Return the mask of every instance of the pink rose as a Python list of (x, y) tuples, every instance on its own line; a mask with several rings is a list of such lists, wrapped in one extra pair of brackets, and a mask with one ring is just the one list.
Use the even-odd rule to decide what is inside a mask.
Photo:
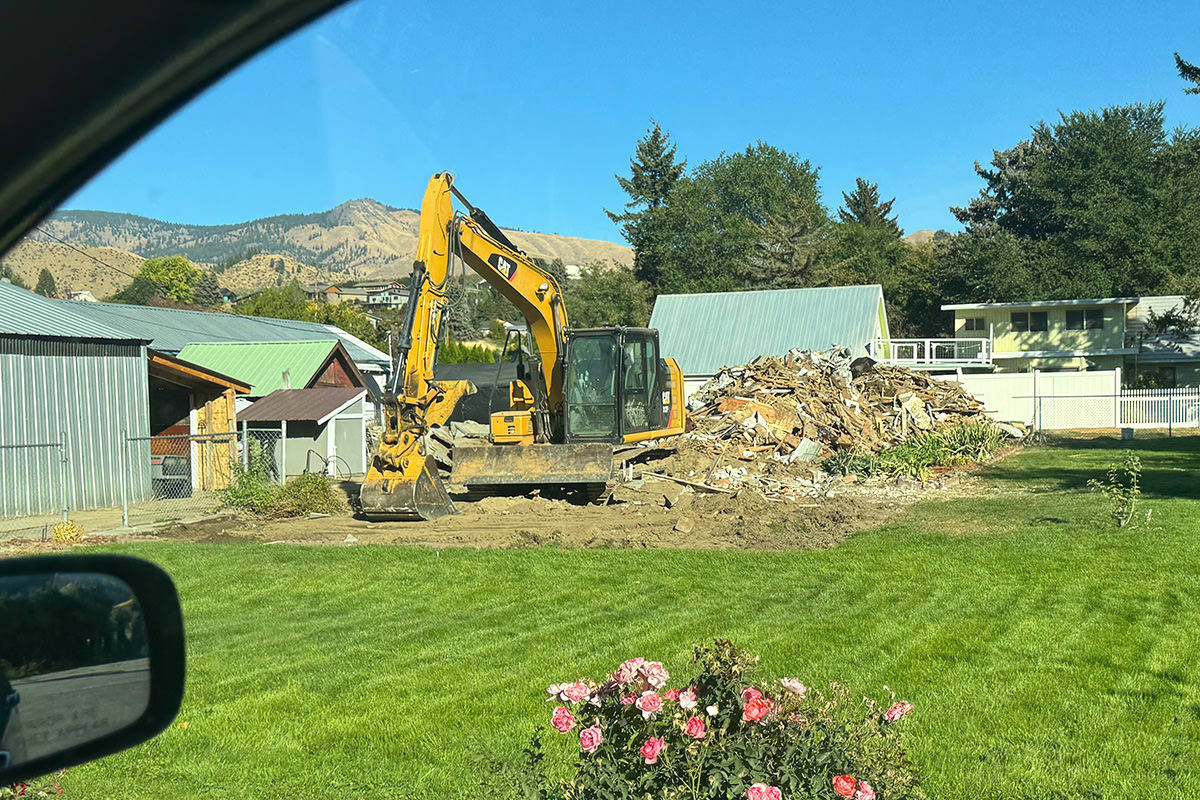
[(749, 722), (758, 722), (762, 720), (769, 714), (773, 707), (772, 701), (761, 697), (756, 697), (750, 699), (743, 707), (742, 720)]
[(557, 700), (562, 690), (563, 686), (558, 684), (552, 684), (547, 687), (547, 692), (549, 696), (548, 701)]
[(657, 689), (665, 686), (669, 679), (669, 674), (660, 662), (647, 662), (641, 666), (640, 671), (649, 686)]
[(859, 783), (858, 790), (855, 795), (854, 800), (876, 800), (876, 794), (872, 787), (864, 781)]
[(664, 698), (669, 701), (676, 702), (679, 700), (681, 693), (679, 689), (668, 689), (664, 694)]
[(582, 751), (588, 753), (595, 753), (603, 740), (603, 736), (600, 727), (596, 725), (580, 730), (580, 746)]
[(856, 782), (853, 776), (847, 774), (843, 774), (834, 777), (832, 782), (835, 793), (843, 797), (848, 798), (852, 797), (855, 792)]
[(806, 696), (806, 687), (798, 680), (794, 678), (784, 678), (779, 681), (784, 689), (802, 699)]
[(894, 704), (886, 711), (885, 716), (886, 721), (891, 722), (895, 722), (914, 710), (914, 706), (910, 703), (902, 701)]
[(683, 732), (688, 736), (695, 739), (701, 739), (705, 737), (706, 733), (706, 726), (702, 718), (698, 717), (690, 717), (687, 721)]
[(615, 681), (622, 684), (626, 684), (631, 682), (637, 677), (640, 667), (645, 662), (644, 658), (639, 657), (625, 661), (612, 676)]
[(762, 697), (762, 695), (760, 691), (754, 687), (745, 687), (741, 693), (741, 699), (744, 704), (754, 699), (758, 699)]
[(689, 688), (678, 695), (678, 701), (681, 708), (685, 710), (691, 710), (697, 707), (698, 703), (696, 694), (693, 688)]
[(782, 791), (777, 787), (770, 786), (764, 783), (756, 783), (749, 788), (746, 793), (747, 800), (782, 800)]
[(627, 705), (632, 704), (637, 700), (637, 696), (633, 694), (626, 694), (621, 696), (620, 701), (623, 705)]
[(557, 706), (553, 713), (551, 722), (552, 726), (560, 732), (565, 734), (576, 726), (576, 720), (570, 710), (563, 706)]
[(651, 765), (655, 764), (664, 745), (664, 741), (663, 737), (649, 737), (640, 749), (640, 753), (643, 757), (646, 764)]
[(656, 692), (650, 691), (645, 691), (637, 699), (635, 705), (643, 713), (643, 717), (648, 719), (653, 714), (662, 709), (662, 699)]
[(580, 681), (575, 683), (563, 685), (561, 688), (562, 699), (576, 703), (584, 701), (590, 696), (591, 692), (588, 686)]

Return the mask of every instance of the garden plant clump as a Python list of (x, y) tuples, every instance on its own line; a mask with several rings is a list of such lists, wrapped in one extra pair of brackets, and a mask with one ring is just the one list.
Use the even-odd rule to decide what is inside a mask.
[(75, 544), (81, 542), (84, 536), (84, 529), (78, 523), (68, 520), (56, 524), (52, 529), (52, 537), (54, 542), (62, 544)]
[(841, 475), (907, 477), (925, 480), (933, 467), (959, 466), (986, 461), (1004, 444), (1005, 434), (998, 428), (989, 422), (968, 422), (944, 429), (923, 434), (901, 445), (875, 453), (853, 450), (840, 451), (825, 459), (822, 467), (829, 473)]
[(345, 502), (335, 491), (326, 476), (313, 473), (306, 473), (281, 486), (273, 482), (263, 459), (254, 457), (247, 467), (235, 465), (235, 473), (228, 488), (221, 491), (223, 506), (269, 518), (304, 516), (310, 514), (329, 514), (338, 513), (345, 510)]
[(638, 658), (628, 660), (602, 682), (584, 680), (549, 686), (552, 728), (577, 740), (575, 774), (554, 793), (542, 790), (541, 795), (581, 800), (620, 798), (682, 798), (716, 800), (788, 800), (792, 798), (853, 798), (857, 800), (924, 798), (913, 767), (906, 757), (898, 724), (914, 707), (893, 697), (885, 703), (856, 695), (836, 682), (824, 694), (791, 677), (768, 683), (755, 683), (754, 674), (758, 658), (737, 650), (730, 642), (720, 641), (695, 649), (696, 676), (675, 688), (667, 688), (671, 677), (661, 663)]

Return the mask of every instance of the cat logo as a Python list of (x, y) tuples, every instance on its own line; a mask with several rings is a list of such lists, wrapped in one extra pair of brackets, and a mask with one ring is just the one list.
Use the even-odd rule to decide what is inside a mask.
[(498, 253), (493, 253), (488, 260), (490, 265), (498, 271), (505, 275), (507, 279), (511, 282), (514, 278), (518, 268), (517, 263), (509, 259)]

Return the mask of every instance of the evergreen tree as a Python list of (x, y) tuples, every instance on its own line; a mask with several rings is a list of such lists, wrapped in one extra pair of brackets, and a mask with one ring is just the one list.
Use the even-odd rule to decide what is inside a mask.
[(211, 272), (205, 271), (199, 279), (194, 289), (194, 304), (204, 308), (212, 307), (221, 301), (221, 290), (216, 276)]
[(36, 285), (35, 292), (47, 297), (57, 297), (57, 291), (55, 281), (53, 276), (47, 268), (42, 268)]
[(893, 233), (898, 238), (902, 236), (903, 232), (894, 216), (890, 217), (895, 198), (881, 203), (877, 184), (870, 183), (860, 177), (856, 179), (856, 188), (850, 193), (843, 192), (845, 207), (838, 211), (841, 223), (857, 223), (864, 226), (883, 228)]
[(676, 147), (657, 122), (652, 122), (652, 126), (636, 146), (634, 156), (630, 161), (631, 174), (629, 178), (615, 175), (620, 186), (630, 197), (623, 213), (605, 212), (620, 227), (622, 235), (635, 250), (634, 270), (638, 279), (657, 285), (664, 259), (662, 221), (657, 212), (665, 207), (668, 196), (683, 177), (686, 161), (675, 162)]
[(1195, 85), (1184, 89), (1185, 93), (1192, 94), (1200, 94), (1200, 68), (1182, 59), (1177, 52), (1173, 54), (1180, 77)]

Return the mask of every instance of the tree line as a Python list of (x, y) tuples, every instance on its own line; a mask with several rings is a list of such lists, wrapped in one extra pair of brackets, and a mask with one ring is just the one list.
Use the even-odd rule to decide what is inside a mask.
[[(1168, 132), (1161, 101), (1060, 114), (1059, 120), (1034, 124), (1028, 139), (994, 152), (990, 165), (974, 165), (983, 186), (978, 196), (951, 210), (964, 227), (960, 233), (938, 232), (928, 242), (907, 243), (890, 199), (884, 200), (876, 183), (860, 176), (835, 210), (828, 207), (819, 185), (819, 169), (808, 160), (761, 141), (690, 168), (657, 121), (635, 145), (628, 176), (615, 176), (629, 200), (619, 212), (607, 211), (635, 252), (632, 276), (648, 295), (878, 283), (883, 287), (894, 335), (938, 335), (948, 331), (941, 303), (1010, 301), (1177, 293), (1191, 295), (1200, 292), (1200, 130), (1179, 127)], [(1200, 94), (1200, 69), (1176, 55), (1176, 66), (1190, 94)]]

